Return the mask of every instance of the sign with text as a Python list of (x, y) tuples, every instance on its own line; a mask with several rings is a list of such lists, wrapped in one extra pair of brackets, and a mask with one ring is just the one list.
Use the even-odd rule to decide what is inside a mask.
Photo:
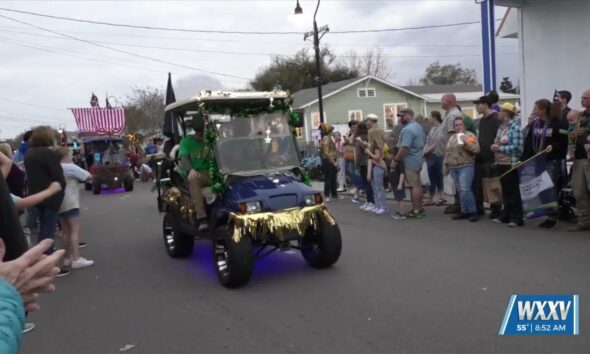
[(579, 299), (578, 295), (512, 295), (509, 302), (499, 333), (501, 335), (579, 335)]

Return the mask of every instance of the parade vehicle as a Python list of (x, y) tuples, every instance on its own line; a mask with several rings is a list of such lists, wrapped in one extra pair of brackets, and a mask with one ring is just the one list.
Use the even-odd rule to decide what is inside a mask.
[(208, 161), (210, 185), (203, 190), (208, 218), (208, 230), (199, 232), (195, 209), (176, 149), (172, 149), (172, 155), (157, 161), (156, 184), (158, 192), (158, 207), (163, 214), (163, 241), (168, 255), (176, 259), (191, 256), (195, 239), (212, 241), (213, 260), (220, 283), (227, 287), (238, 287), (246, 284), (251, 277), (254, 262), (276, 251), (299, 250), (309, 265), (315, 268), (327, 268), (334, 264), (340, 256), (342, 240), (338, 225), (323, 203), (322, 195), (311, 188), (306, 173), (302, 169), (291, 127), (301, 124), (297, 115), (291, 112), (287, 93), (283, 91), (263, 92), (204, 92), (194, 98), (168, 105), (166, 109), (168, 122), (164, 126), (173, 127), (172, 140), (177, 142), (190, 133), (190, 127), (200, 121), (205, 127), (204, 137), (209, 155)]
[(86, 190), (92, 190), (93, 194), (100, 194), (103, 188), (115, 189), (123, 187), (126, 192), (132, 191), (134, 186), (134, 180), (127, 151), (124, 146), (122, 137), (114, 137), (97, 136), (82, 138), (83, 145), (88, 157), (90, 164), (88, 168), (92, 176), (92, 181), (86, 184)]
[(125, 112), (123, 108), (112, 108), (107, 99), (107, 108), (98, 107), (98, 99), (92, 93), (91, 107), (77, 108), (70, 108), (74, 116), (78, 130), (78, 137), (82, 144), (84, 156), (86, 160), (86, 166), (93, 177), (91, 182), (86, 184), (86, 190), (92, 190), (94, 194), (100, 194), (103, 187), (114, 189), (122, 187), (127, 191), (133, 191), (134, 180), (130, 166), (128, 151), (124, 148), (123, 135), (125, 124)]

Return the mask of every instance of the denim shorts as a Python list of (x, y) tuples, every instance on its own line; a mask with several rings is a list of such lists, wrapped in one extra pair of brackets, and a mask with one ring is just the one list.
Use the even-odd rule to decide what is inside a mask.
[(60, 217), (67, 218), (72, 218), (79, 217), (80, 213), (80, 209), (78, 208), (74, 208), (59, 214)]

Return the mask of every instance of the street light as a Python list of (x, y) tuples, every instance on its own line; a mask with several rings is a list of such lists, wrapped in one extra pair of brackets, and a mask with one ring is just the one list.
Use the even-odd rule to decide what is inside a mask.
[[(326, 25), (318, 29), (316, 18), (320, 3), (320, 0), (318, 0), (317, 3), (316, 8), (313, 19), (313, 31), (308, 32), (304, 34), (304, 41), (308, 39), (309, 37), (313, 37), (313, 43), (315, 52), (316, 70), (316, 75), (315, 79), (317, 87), (318, 93), (318, 102), (320, 119), (320, 123), (324, 123), (323, 99), (321, 83), (321, 65), (320, 50), (319, 43), (320, 45), (320, 40), (329, 30), (328, 26)], [(297, 4), (294, 12), (296, 16), (297, 15), (302, 15), (303, 11), (299, 3), (299, 0), (297, 0)]]

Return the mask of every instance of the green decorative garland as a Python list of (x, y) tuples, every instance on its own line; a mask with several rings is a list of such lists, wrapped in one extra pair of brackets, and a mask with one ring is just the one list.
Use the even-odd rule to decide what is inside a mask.
[[(253, 115), (258, 115), (268, 113), (272, 113), (280, 111), (284, 113), (289, 113), (289, 125), (296, 126), (300, 124), (300, 115), (292, 111), (291, 107), (286, 100), (278, 100), (273, 102), (268, 107), (259, 107), (261, 106), (247, 108), (241, 107), (236, 109), (223, 105), (208, 104), (205, 109), (208, 113), (221, 114), (240, 117), (247, 117)], [(210, 153), (208, 159), (208, 167), (211, 183), (211, 188), (214, 193), (220, 194), (226, 189), (225, 177), (219, 169), (213, 153), (217, 140), (217, 133), (213, 124), (209, 123), (204, 135), (207, 148)], [(307, 172), (302, 169), (302, 180), (304, 184), (311, 186), (311, 181)]]
[(217, 194), (221, 194), (225, 190), (226, 186), (224, 176), (219, 169), (213, 152), (217, 139), (217, 135), (215, 131), (210, 127), (205, 131), (205, 140), (207, 148), (209, 152), (208, 159), (208, 166), (209, 174), (211, 182), (211, 190)]

